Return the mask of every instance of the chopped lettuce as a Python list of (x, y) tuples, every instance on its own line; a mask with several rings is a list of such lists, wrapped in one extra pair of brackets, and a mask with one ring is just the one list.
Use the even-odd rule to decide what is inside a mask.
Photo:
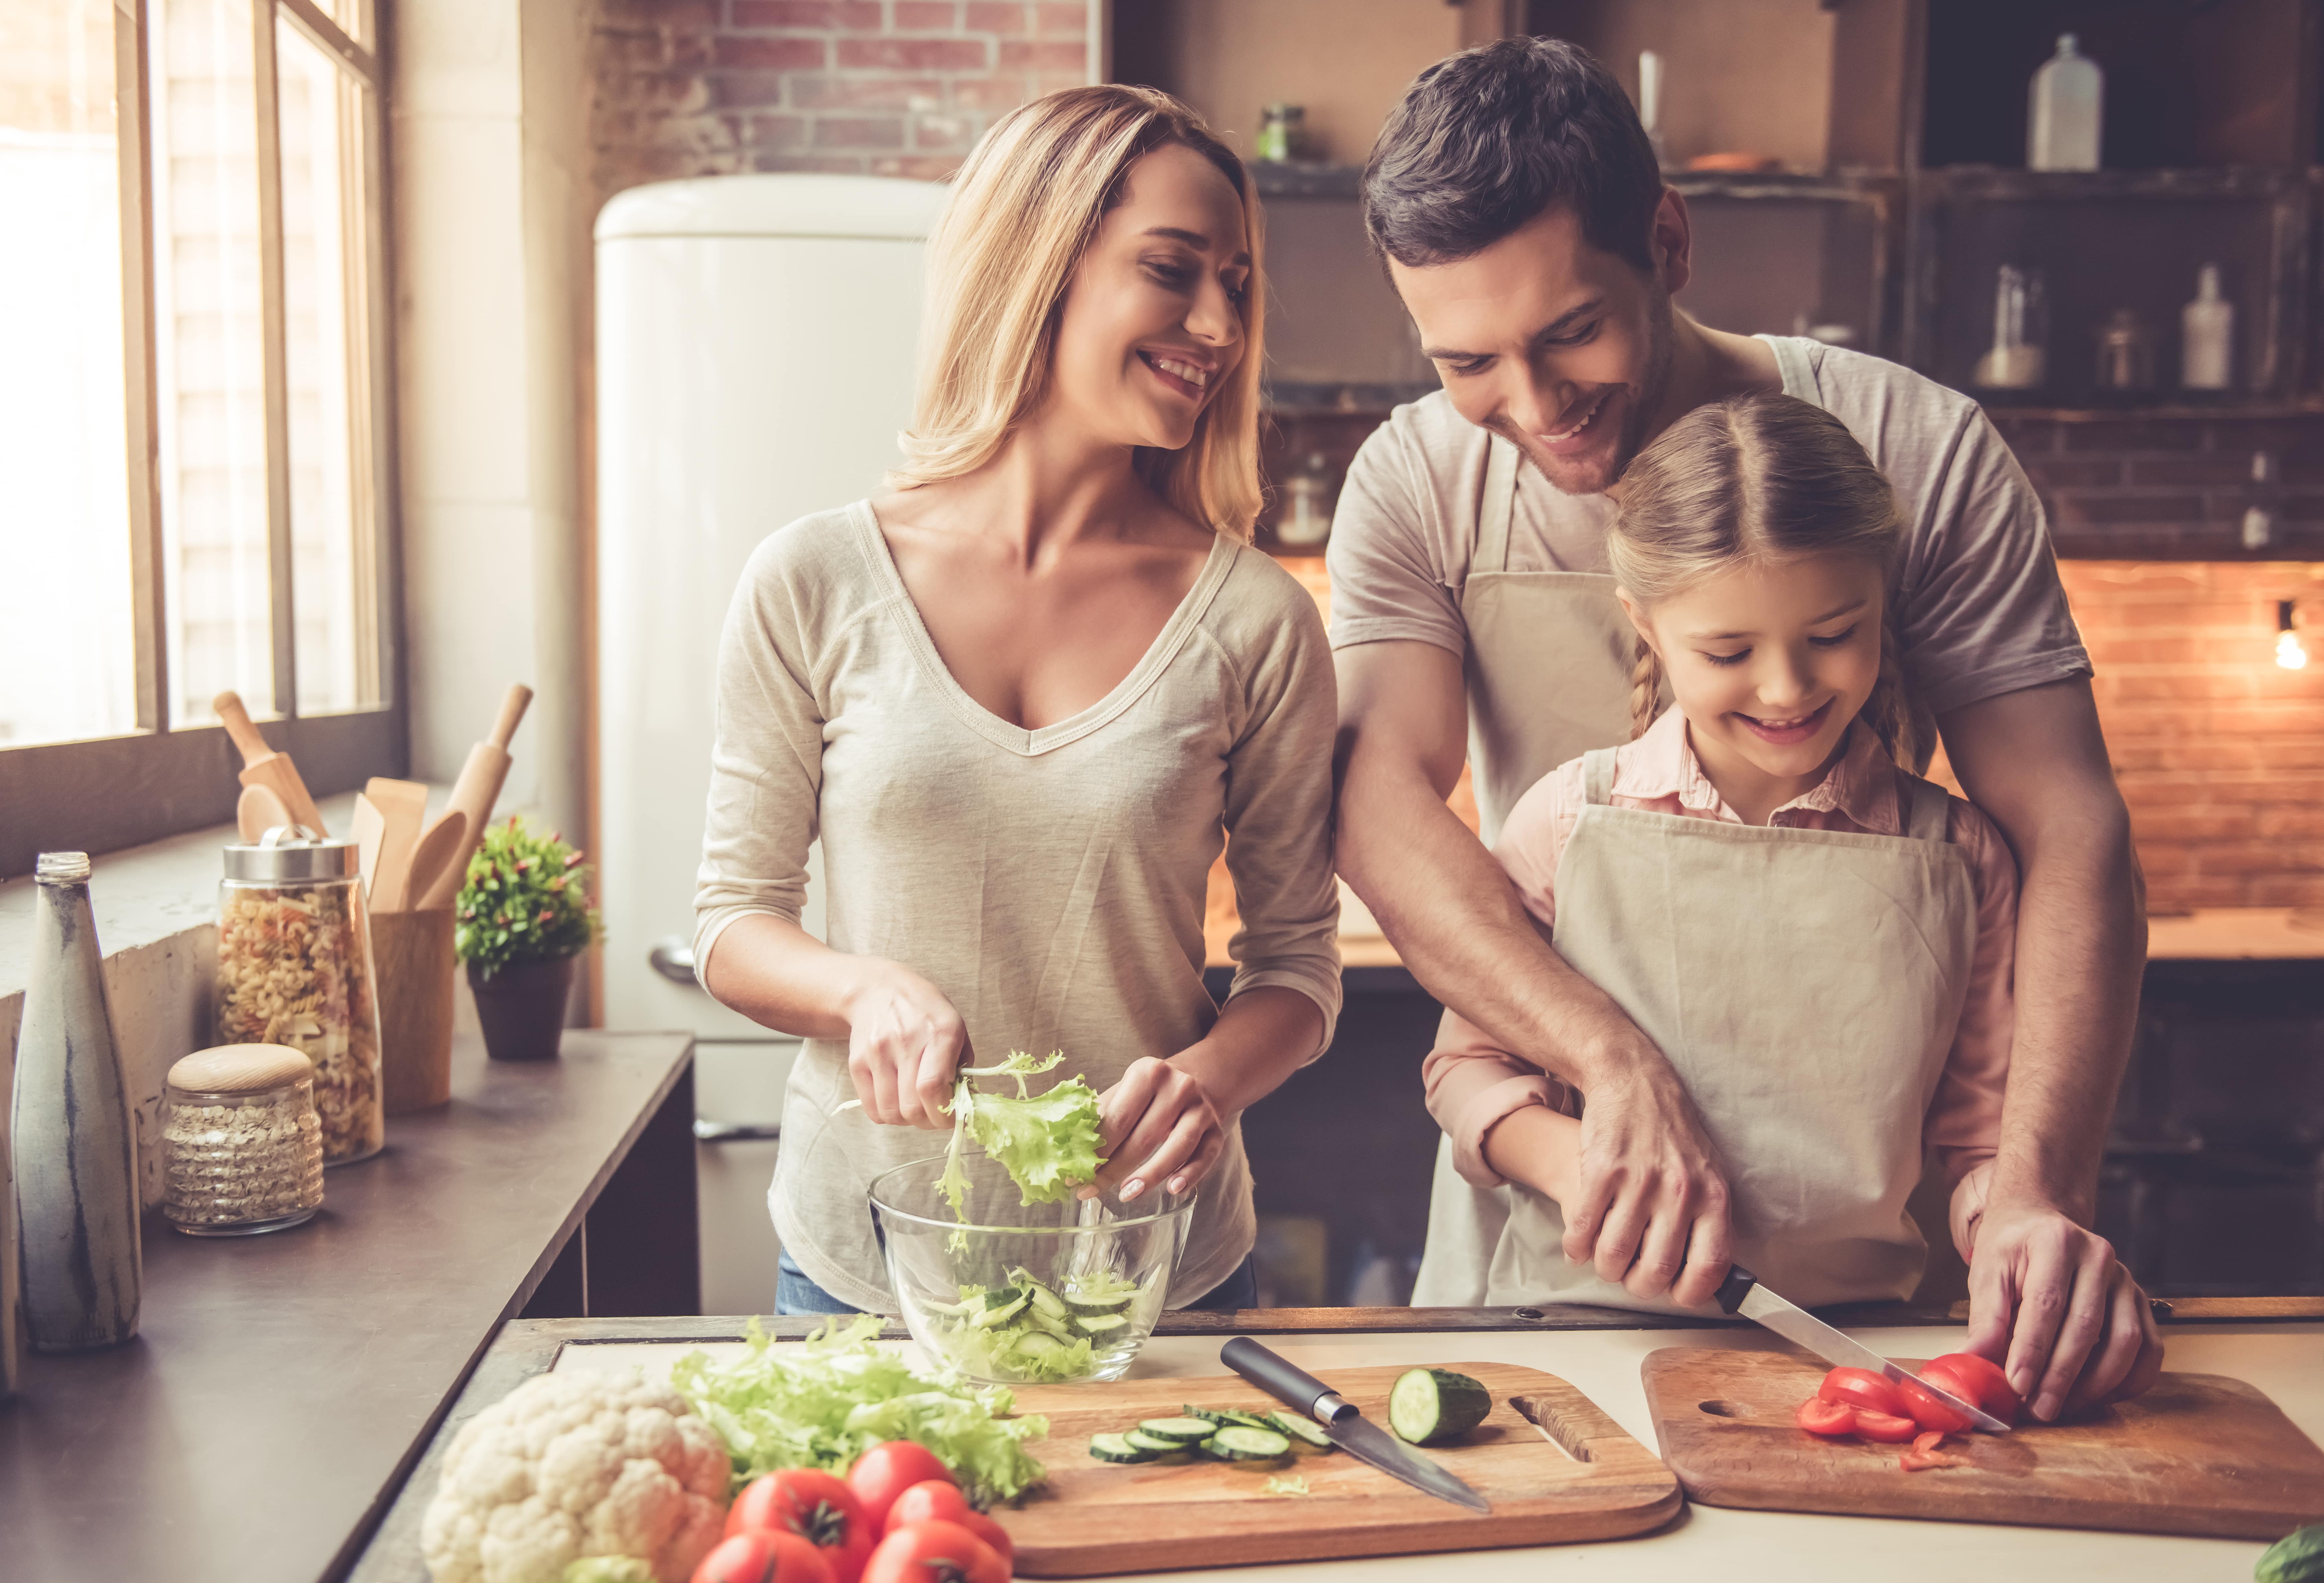
[[(957, 1218), (963, 1216), (968, 1182), (961, 1160), (964, 1138), (972, 1138), (1007, 1170), (1025, 1205), (1064, 1201), (1079, 1185), (1093, 1179), (1102, 1165), (1097, 1093), (1080, 1077), (1066, 1079), (1038, 1097), (1028, 1094), (1026, 1078), (1052, 1070), (1065, 1059), (1061, 1050), (1043, 1058), (1012, 1051), (1005, 1061), (988, 1067), (962, 1069), (949, 1109), (955, 1122), (939, 1188)], [(971, 1079), (997, 1076), (1014, 1078), (1017, 1095), (978, 1093)]]
[(1016, 1498), (1043, 1477), (1043, 1467), (1024, 1449), (1027, 1441), (1046, 1436), (1048, 1422), (1039, 1415), (1010, 1416), (1014, 1399), (1005, 1387), (972, 1388), (917, 1373), (897, 1354), (876, 1344), (880, 1320), (865, 1314), (844, 1325), (835, 1320), (804, 1342), (776, 1344), (752, 1324), (747, 1356), (724, 1363), (695, 1351), (672, 1366), (672, 1385), (720, 1434), (733, 1459), (736, 1488), (767, 1470), (815, 1467), (844, 1474), (863, 1450), (883, 1440), (910, 1439), (934, 1452), (976, 1502)]

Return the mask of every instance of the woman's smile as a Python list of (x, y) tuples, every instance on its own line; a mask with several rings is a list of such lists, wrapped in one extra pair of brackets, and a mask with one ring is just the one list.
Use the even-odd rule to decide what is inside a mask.
[(1136, 354), (1166, 388), (1199, 403), (1205, 396), (1213, 373), (1213, 366), (1192, 360), (1182, 354), (1139, 349)]

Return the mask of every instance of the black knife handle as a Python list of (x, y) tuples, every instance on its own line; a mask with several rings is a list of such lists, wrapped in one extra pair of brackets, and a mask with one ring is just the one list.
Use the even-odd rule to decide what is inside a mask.
[(1732, 1264), (1727, 1276), (1714, 1294), (1716, 1302), (1723, 1312), (1731, 1315), (1737, 1312), (1741, 1302), (1757, 1283), (1757, 1276), (1738, 1264)]
[[(1220, 1357), (1229, 1368), (1289, 1407), (1328, 1422), (1354, 1409), (1339, 1401), (1330, 1388), (1272, 1350), (1247, 1337), (1235, 1337), (1223, 1345)], [(1327, 1396), (1334, 1397), (1334, 1408), (1319, 1412), (1316, 1404)]]

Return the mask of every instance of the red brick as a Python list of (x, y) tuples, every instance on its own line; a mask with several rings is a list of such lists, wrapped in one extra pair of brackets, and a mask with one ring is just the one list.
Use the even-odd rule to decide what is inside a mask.
[(1033, 87), (1036, 97), (1086, 86), (1088, 80), (1085, 66), (1078, 60), (1072, 70), (1038, 72), (1034, 77)]
[(2063, 448), (2070, 452), (2118, 451), (2193, 451), (2200, 448), (2204, 436), (2203, 424), (2194, 420), (2098, 420), (2061, 424)]
[(887, 156), (872, 160), (867, 172), (873, 175), (920, 180), (942, 181), (950, 179), (960, 169), (961, 160), (954, 156), (910, 155), (907, 156)]
[(2049, 491), (2061, 489), (2116, 486), (2121, 481), (2121, 465), (2112, 460), (2037, 456), (2025, 458), (2024, 464), (2030, 477), (2039, 490)]
[(1080, 41), (1069, 42), (1045, 41), (1038, 42), (1004, 41), (999, 45), (1001, 68), (1043, 71), (1079, 72), (1086, 63), (1085, 43)]
[(959, 29), (959, 5), (953, 0), (895, 0), (893, 28), (899, 32), (954, 32)]
[(964, 153), (973, 146), (981, 129), (981, 124), (973, 116), (923, 116), (914, 117), (912, 144), (916, 150)]
[(733, 25), (737, 28), (790, 28), (835, 30), (879, 31), (884, 26), (879, 0), (733, 0)]
[(1088, 7), (1078, 0), (1043, 0), (1035, 5), (1037, 32), (1046, 37), (1086, 39), (1089, 19)]
[(844, 69), (915, 72), (987, 69), (990, 66), (989, 45), (982, 40), (899, 39), (850, 38), (837, 41), (838, 64)]
[(2021, 458), (2057, 450), (2061, 426), (2048, 421), (2014, 418), (2001, 410), (1990, 415), (1995, 425), (2012, 451)]
[(825, 44), (820, 40), (737, 36), (729, 34), (717, 39), (715, 62), (719, 68), (779, 71), (820, 69), (825, 63)]
[(900, 147), (904, 140), (904, 122), (901, 116), (872, 117), (818, 116), (814, 123), (814, 143), (818, 149), (891, 149)]
[(2130, 460), (2131, 482), (2140, 485), (2227, 486), (2249, 483), (2249, 456), (2208, 455), (2196, 456), (2140, 456)]
[(2204, 502), (2199, 494), (2156, 492), (2096, 495), (2061, 493), (2052, 507), (2060, 522), (2103, 525), (2121, 523), (2173, 523), (2204, 520)]
[(1028, 6), (1019, 3), (1002, 3), (999, 0), (967, 0), (964, 24), (967, 31), (1005, 35), (1015, 35), (1024, 33), (1028, 28)]
[(2206, 907), (2250, 906), (2251, 884), (2244, 879), (2231, 877), (2206, 879), (2182, 879), (2150, 886), (2148, 906), (2151, 913), (2184, 912)]
[(595, 35), (601, 67), (654, 69), (666, 62), (668, 52), (664, 36), (659, 29), (600, 27)]
[(2255, 833), (2265, 838), (2292, 837), (2324, 838), (2324, 805), (2311, 804), (2308, 805), (2263, 806), (2255, 810), (2254, 815)]
[(2246, 905), (2256, 907), (2310, 908), (2324, 907), (2324, 875), (2302, 874), (2255, 875), (2248, 882)]
[(923, 110), (936, 108), (944, 104), (945, 86), (942, 79), (927, 77), (801, 75), (788, 80), (789, 103), (798, 108), (823, 110), (842, 109)]
[(2264, 874), (2324, 874), (2324, 842), (2206, 842), (2199, 855), (2204, 875)]
[(1028, 79), (1020, 73), (997, 76), (953, 78), (951, 85), (952, 102), (955, 107), (989, 112), (1004, 111), (1026, 103), (1033, 95)]
[(595, 22), (601, 26), (632, 26), (678, 29), (711, 30), (719, 25), (716, 0), (600, 0)]
[(711, 101), (720, 109), (747, 109), (779, 106), (784, 103), (785, 74), (768, 71), (738, 71), (720, 73), (699, 80), (707, 84)]
[(804, 147), (807, 140), (808, 123), (807, 117), (786, 115), (758, 115), (746, 117), (745, 140), (754, 150), (785, 150)]
[(2266, 833), (2259, 828), (2254, 810), (2247, 808), (2204, 808), (2166, 811), (2143, 809), (2133, 811), (2132, 825), (2135, 841), (2142, 852), (2173, 843), (2198, 846), (2225, 840), (2246, 840)]

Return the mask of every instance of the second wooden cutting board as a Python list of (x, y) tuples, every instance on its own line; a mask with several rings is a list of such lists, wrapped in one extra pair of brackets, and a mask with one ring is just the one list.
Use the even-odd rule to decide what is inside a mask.
[[(1477, 1377), (1493, 1395), (1492, 1413), (1459, 1443), (1424, 1450), (1490, 1501), (1492, 1512), (1478, 1514), (1419, 1492), (1342, 1452), (1302, 1452), (1280, 1465), (1199, 1462), (1109, 1465), (1087, 1455), (1092, 1434), (1126, 1430), (1143, 1418), (1176, 1416), (1185, 1404), (1267, 1412), (1279, 1405), (1238, 1376), (1129, 1380), (1105, 1385), (1029, 1387), (1018, 1393), (1018, 1410), (1047, 1415), (1051, 1428), (1039, 1450), (1048, 1478), (1022, 1507), (993, 1509), (1013, 1540), (1019, 1577), (1075, 1577), (1357, 1556), (1406, 1554), (1620, 1538), (1660, 1528), (1682, 1504), (1671, 1472), (1570, 1384), (1545, 1373), (1499, 1364), (1449, 1363), (1443, 1366)], [(1333, 1369), (1325, 1381), (1384, 1428), (1388, 1391), (1402, 1368)], [(1272, 1476), (1304, 1477), (1310, 1495), (1267, 1494)], [(1522, 1397), (1557, 1442), (1512, 1404)]]
[(2024, 1425), (2008, 1435), (1953, 1435), (1943, 1447), (1968, 1465), (1906, 1473), (1898, 1468), (1899, 1447), (1816, 1439), (1795, 1427), (1794, 1411), (1819, 1385), (1826, 1366), (1796, 1354), (1669, 1348), (1648, 1355), (1642, 1372), (1663, 1454), (1692, 1501), (1727, 1507), (2070, 1527), (2272, 1541), (2324, 1515), (2324, 1453), (2254, 1386), (2222, 1376), (2165, 1373), (2153, 1391), (2074, 1422)]

